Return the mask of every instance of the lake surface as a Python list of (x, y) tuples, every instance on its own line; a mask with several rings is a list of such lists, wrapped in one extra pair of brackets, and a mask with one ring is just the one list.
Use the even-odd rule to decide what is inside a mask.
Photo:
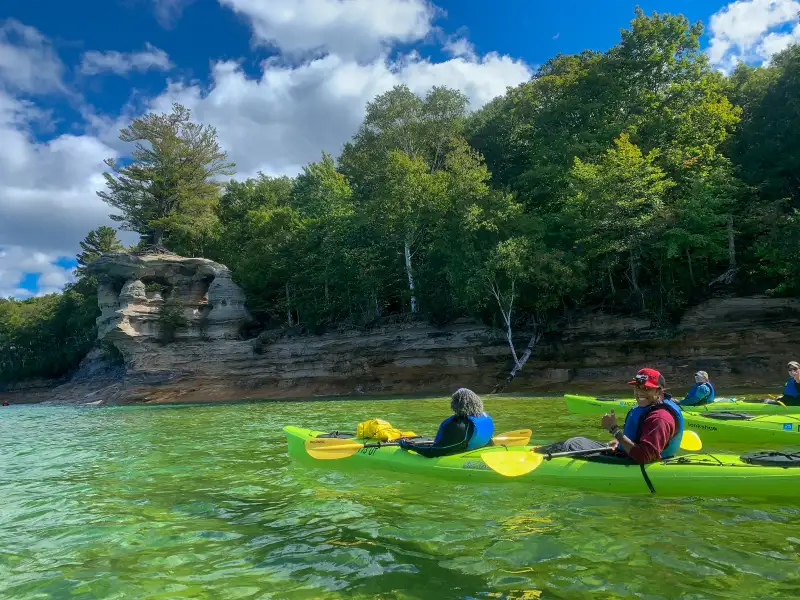
[[(357, 422), (379, 416), (404, 429), (432, 435), (450, 407), (446, 399), (107, 408), (19, 406), (0, 408), (0, 599), (364, 599), (703, 598), (792, 598), (800, 589), (800, 502), (787, 506), (717, 499), (634, 497), (592, 494), (551, 487), (451, 485), (427, 479), (398, 480), (393, 476), (370, 473), (359, 477), (327, 469), (308, 469), (289, 460), (281, 427), (287, 424), (352, 431)], [(501, 431), (530, 426), (538, 443), (580, 435), (606, 438), (591, 420), (567, 414), (559, 399), (495, 399), (485, 402)]]

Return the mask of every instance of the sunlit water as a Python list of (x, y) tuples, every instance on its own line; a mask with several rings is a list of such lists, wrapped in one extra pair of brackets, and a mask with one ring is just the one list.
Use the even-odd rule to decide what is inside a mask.
[[(358, 421), (381, 416), (402, 427), (431, 435), (449, 407), (446, 399), (112, 408), (68, 408), (21, 406), (0, 409), (0, 599), (54, 598), (246, 599), (377, 598), (385, 599), (598, 598), (791, 598), (800, 593), (800, 502), (787, 506), (716, 499), (673, 499), (600, 495), (549, 487), (453, 485), (424, 478), (401, 480), (387, 474), (365, 473), (359, 477), (328, 469), (308, 469), (289, 460), (281, 427), (288, 424), (351, 430)], [(559, 399), (486, 401), (500, 431), (531, 426), (538, 443), (577, 435), (603, 436), (592, 421), (566, 413)]]

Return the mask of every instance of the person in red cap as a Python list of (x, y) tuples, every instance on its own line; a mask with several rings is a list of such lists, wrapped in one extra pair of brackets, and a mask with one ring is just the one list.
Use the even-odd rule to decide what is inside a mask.
[(640, 464), (645, 464), (673, 456), (677, 453), (683, 435), (684, 423), (680, 408), (665, 391), (665, 381), (661, 373), (653, 369), (646, 368), (639, 371), (629, 384), (633, 385), (638, 405), (627, 413), (623, 427), (619, 426), (613, 410), (602, 417), (602, 425), (616, 438), (606, 444), (583, 437), (577, 437), (538, 448), (535, 452), (545, 454), (550, 453), (597, 449), (599, 453), (613, 452), (616, 457), (622, 455)]
[(609, 446), (625, 454), (641, 465), (674, 456), (679, 449), (684, 429), (684, 422), (681, 409), (665, 391), (665, 379), (656, 369), (645, 368), (640, 370), (629, 384), (634, 386), (637, 405), (627, 413), (623, 427), (620, 428), (613, 410), (602, 417), (602, 426), (614, 436), (615, 440)]

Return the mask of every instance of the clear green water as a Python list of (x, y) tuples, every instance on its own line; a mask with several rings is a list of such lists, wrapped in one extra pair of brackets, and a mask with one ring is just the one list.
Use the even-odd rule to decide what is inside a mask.
[[(379, 416), (420, 433), (432, 433), (448, 409), (446, 400), (392, 400), (124, 408), (57, 408), (21, 406), (0, 409), (0, 593), (2, 599), (238, 599), (379, 598), (383, 599), (598, 598), (791, 598), (800, 592), (800, 507), (688, 498), (682, 500), (594, 495), (565, 489), (515, 486), (454, 486), (424, 479), (400, 481), (373, 473), (358, 479), (332, 470), (302, 468), (287, 457), (281, 427), (286, 424), (315, 425), (323, 429), (352, 429), (357, 421)], [(599, 435), (598, 429), (582, 417), (566, 414), (558, 400), (488, 400), (500, 431), (532, 425), (536, 441), (553, 441), (575, 435)]]

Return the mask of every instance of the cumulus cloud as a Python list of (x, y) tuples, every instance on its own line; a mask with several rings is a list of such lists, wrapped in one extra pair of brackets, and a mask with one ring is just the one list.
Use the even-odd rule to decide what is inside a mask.
[(711, 36), (708, 52), (711, 63), (724, 71), (728, 71), (741, 62), (750, 63), (759, 63), (768, 62), (774, 54), (794, 43), (800, 42), (800, 25), (798, 19), (800, 4), (797, 0), (739, 0), (729, 4), (713, 15), (710, 20), (709, 29)]
[(100, 52), (96, 51), (90, 51), (83, 54), (80, 72), (85, 75), (96, 75), (104, 73), (112, 73), (124, 76), (133, 71), (144, 72), (151, 70), (162, 71), (169, 71), (173, 66), (166, 52), (147, 43), (143, 51), (126, 53), (115, 51)]
[(446, 42), (443, 49), (453, 57), (462, 57), (474, 61), (476, 57), (476, 53), (473, 44), (465, 38), (453, 38)]
[(79, 241), (92, 228), (109, 222), (108, 209), (96, 195), (95, 190), (102, 186), (103, 159), (115, 155), (114, 151), (94, 136), (61, 135), (47, 141), (39, 141), (31, 133), (34, 128), (43, 129), (49, 114), (24, 96), (67, 91), (62, 84), (63, 67), (47, 40), (37, 30), (14, 21), (5, 23), (0, 34), (0, 246), (0, 296), (27, 296), (32, 294), (18, 286), (26, 272), (39, 273), (39, 292), (57, 291), (70, 279), (69, 270), (52, 263), (59, 257), (74, 255)]
[(269, 0), (219, 0), (220, 4), (227, 6), (251, 23), (255, 42), (274, 46), (282, 52), (292, 54), (316, 51), (335, 54), (346, 58), (371, 59), (379, 55), (391, 44), (412, 42), (424, 38), (432, 29), (432, 22), (437, 13), (436, 8), (425, 0)]
[(4, 87), (25, 93), (40, 93), (64, 90), (62, 79), (64, 67), (48, 40), (36, 29), (25, 25), (14, 19), (0, 20), (0, 82)]
[[(14, 297), (23, 298), (35, 295), (42, 295), (59, 291), (68, 283), (75, 280), (72, 270), (55, 263), (59, 258), (58, 253), (46, 253), (30, 250), (20, 246), (9, 246), (0, 248), (0, 298)], [(20, 287), (20, 283), (26, 273), (39, 273), (37, 292)]]
[(237, 164), (240, 177), (254, 174), (260, 170), (268, 174), (295, 174), (306, 163), (318, 160), (323, 150), (336, 155), (355, 132), (363, 119), (366, 103), (397, 84), (405, 84), (418, 93), (424, 93), (437, 84), (463, 90), (470, 97), (472, 109), (478, 108), (510, 87), (529, 79), (532, 71), (524, 62), (494, 53), (478, 58), (457, 57), (437, 64), (412, 53), (395, 62), (383, 57), (366, 64), (332, 54), (297, 66), (287, 66), (266, 60), (259, 78), (249, 78), (235, 62), (220, 62), (214, 66), (210, 85), (206, 87), (174, 83), (150, 105), (155, 112), (167, 112), (174, 101), (192, 109), (194, 118), (216, 127), (222, 145)]
[[(366, 103), (397, 84), (406, 84), (415, 92), (424, 93), (437, 84), (462, 90), (469, 96), (473, 110), (532, 76), (531, 68), (522, 61), (493, 52), (479, 57), (466, 39), (451, 39), (444, 48), (452, 58), (436, 63), (414, 52), (392, 56), (392, 45), (428, 36), (436, 9), (422, 0), (277, 0), (268, 4), (245, 0), (221, 0), (251, 20), (255, 37), (296, 55), (289, 61), (284, 53), (263, 62), (258, 77), (249, 76), (236, 61), (215, 62), (208, 82), (172, 80), (162, 94), (145, 103), (146, 110), (169, 112), (174, 101), (193, 109), (193, 119), (216, 126), (221, 144), (237, 163), (239, 178), (258, 173), (295, 175), (307, 162), (319, 160), (322, 150), (337, 154), (362, 122)], [(142, 112), (124, 109), (120, 115), (96, 115), (84, 106), (85, 135), (61, 135), (43, 142), (30, 133), (47, 115), (12, 89), (48, 89), (33, 73), (0, 71), (0, 241), (4, 254), (0, 258), (0, 294), (25, 295), (18, 284), (25, 272), (40, 272), (39, 287), (50, 289), (62, 284), (64, 269), (52, 264), (57, 256), (74, 256), (79, 242), (91, 228), (110, 223), (109, 208), (94, 193), (103, 187), (104, 158), (120, 156), (131, 150), (118, 141), (119, 130)], [(153, 61), (134, 59), (134, 54), (86, 53), (82, 71), (123, 73), (152, 66)], [(32, 66), (50, 46), (38, 31), (14, 22), (17, 37), (14, 51)], [(56, 69), (49, 78), (51, 91), (62, 73)], [(163, 66), (170, 60), (165, 54), (154, 63)], [(147, 46), (152, 58), (159, 51)], [(122, 236), (127, 244), (134, 239)]]

